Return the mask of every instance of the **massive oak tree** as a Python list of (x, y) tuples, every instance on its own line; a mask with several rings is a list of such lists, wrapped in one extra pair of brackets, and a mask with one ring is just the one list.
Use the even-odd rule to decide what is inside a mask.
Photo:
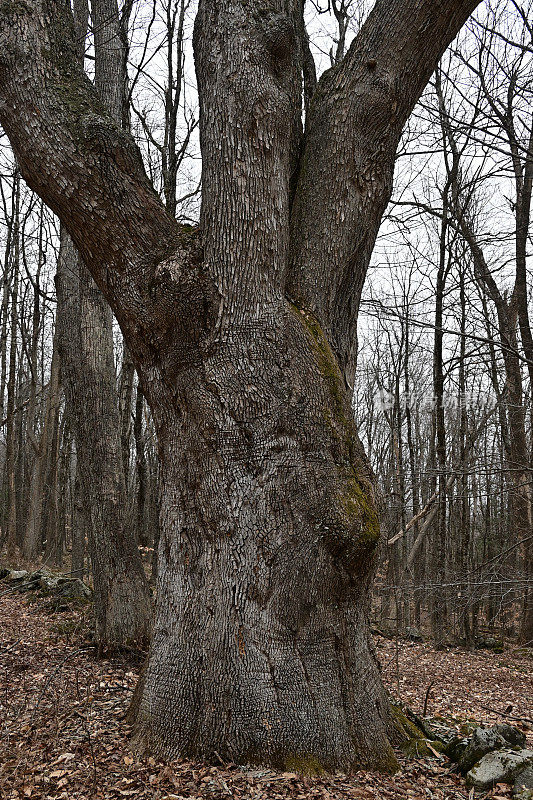
[[(0, 0), (0, 118), (28, 183), (59, 216), (118, 319), (133, 358), (157, 428), (162, 487), (157, 611), (150, 655), (135, 706), (137, 742), (165, 755), (202, 756), (312, 770), (392, 765), (389, 708), (368, 638), (367, 613), (369, 585), (379, 533), (370, 471), (352, 422), (351, 401), (357, 313), (361, 290), (380, 220), (390, 195), (395, 153), (402, 128), (445, 47), (477, 4), (477, 0), (379, 0), (343, 60), (312, 85), (301, 0), (200, 0), (195, 26), (194, 47), (199, 96), (202, 161), (202, 210), (199, 230), (184, 229), (169, 215), (148, 181), (136, 145), (105, 110), (79, 65), (71, 13), (64, 0)], [(302, 135), (302, 74), (306, 74), (309, 106)]]

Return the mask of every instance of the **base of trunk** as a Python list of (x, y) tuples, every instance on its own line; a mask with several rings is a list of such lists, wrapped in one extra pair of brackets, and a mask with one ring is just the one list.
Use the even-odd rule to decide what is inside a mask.
[(365, 625), (344, 610), (339, 609), (336, 630), (332, 630), (329, 611), (289, 644), (287, 633), (283, 637), (273, 636), (268, 645), (246, 625), (236, 626), (234, 635), (226, 625), (204, 619), (200, 630), (191, 618), (189, 626), (182, 617), (183, 632), (178, 641), (170, 630), (158, 634), (152, 645), (151, 657), (138, 688), (130, 716), (134, 721), (134, 748), (169, 759), (180, 757), (217, 764), (221, 761), (243, 765), (256, 765), (310, 775), (338, 772), (351, 773), (363, 768), (393, 773), (398, 765), (387, 736), (393, 727), (388, 700), (383, 689), (376, 660), (365, 639)]
[(174, 391), (164, 414), (160, 413), (165, 386), (149, 385), (161, 456), (161, 515), (156, 616), (149, 660), (135, 703), (135, 740), (139, 748), (165, 756), (266, 765), (283, 770), (313, 773), (375, 768), (389, 771), (397, 765), (387, 737), (390, 724), (389, 705), (369, 641), (367, 620), (369, 587), (379, 535), (370, 471), (355, 431), (350, 399), (337, 364), (321, 328), (313, 318), (287, 303), (272, 316), (230, 332), (204, 359), (176, 372)]
[(150, 641), (152, 612), (147, 583), (144, 575), (133, 574), (125, 575), (104, 576), (110, 578), (106, 586), (102, 586), (102, 577), (95, 584), (94, 602), (98, 644), (101, 652), (137, 649), (146, 650)]

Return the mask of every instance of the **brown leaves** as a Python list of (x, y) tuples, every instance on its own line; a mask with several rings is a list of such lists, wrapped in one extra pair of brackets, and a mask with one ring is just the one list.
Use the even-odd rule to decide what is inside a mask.
[[(383, 676), (392, 694), (418, 713), (422, 712), (426, 690), (431, 686), (429, 694), (427, 712), (429, 716), (441, 716), (451, 721), (473, 720), (492, 724), (505, 721), (520, 727), (520, 714), (525, 718), (533, 718), (533, 710), (527, 706), (526, 698), (533, 698), (533, 651), (524, 648), (497, 654), (487, 651), (472, 652), (459, 649), (436, 651), (429, 645), (400, 640), (396, 654), (396, 642), (379, 637), (376, 641), (377, 654), (383, 666)], [(523, 730), (533, 738), (533, 733), (524, 721)], [(509, 706), (515, 709), (512, 717), (507, 717)]]
[[(292, 772), (277, 772), (267, 769), (240, 769), (232, 765), (214, 767), (201, 763), (180, 761), (167, 763), (153, 757), (141, 758), (129, 750), (124, 715), (137, 678), (137, 671), (119, 661), (97, 661), (92, 652), (57, 635), (61, 623), (75, 622), (75, 611), (51, 616), (34, 607), (30, 611), (19, 597), (0, 597), (1, 640), (6, 647), (20, 639), (16, 647), (0, 652), (0, 797), (4, 800), (115, 800), (126, 797), (138, 800), (350, 800), (465, 800), (469, 794), (461, 778), (452, 772), (446, 759), (410, 761), (401, 758), (402, 770), (394, 777), (362, 772), (350, 777), (304, 778)], [(502, 709), (510, 702), (517, 709), (524, 706), (525, 676), (521, 671), (521, 657), (507, 657), (508, 664), (498, 664), (504, 656), (472, 655), (457, 651), (441, 654), (424, 645), (400, 644), (398, 677), (395, 673), (394, 643), (379, 639), (377, 646), (391, 690), (399, 684), (401, 698), (418, 711), (430, 681), (436, 679), (430, 700), (430, 712), (472, 717), (474, 695)], [(508, 787), (498, 786), (492, 795), (493, 800), (510, 797)], [(486, 711), (476, 718), (487, 719)]]

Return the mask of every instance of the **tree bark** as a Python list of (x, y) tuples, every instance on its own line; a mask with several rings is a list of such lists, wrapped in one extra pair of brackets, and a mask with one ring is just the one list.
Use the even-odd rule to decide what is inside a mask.
[[(94, 604), (98, 642), (101, 649), (135, 645), (143, 647), (148, 644), (151, 626), (151, 605), (149, 589), (134, 537), (128, 522), (126, 486), (127, 468), (125, 449), (129, 447), (129, 432), (121, 422), (113, 349), (113, 322), (110, 308), (75, 249), (67, 233), (63, 229), (56, 283), (58, 302), (57, 312), (58, 340), (61, 356), (63, 380), (76, 442), (78, 485), (82, 492), (85, 520), (88, 524), (88, 538), (95, 594)], [(95, 0), (91, 6), (95, 32), (95, 80), (100, 96), (119, 124), (121, 120), (124, 93), (122, 51), (116, 3), (111, 0)], [(133, 366), (126, 358), (122, 415), (129, 424)], [(84, 42), (87, 9), (77, 7), (78, 41)], [(79, 512), (74, 519), (82, 521)]]
[(7, 419), (6, 434), (7, 510), (6, 527), (8, 555), (13, 557), (17, 549), (17, 523), (16, 466), (15, 385), (16, 378), (17, 342), (18, 296), (20, 260), (20, 231), (19, 227), (20, 207), (20, 175), (16, 173), (13, 191), (15, 195), (14, 206), (13, 231), (13, 252), (11, 266), (11, 293), (9, 367), (7, 385), (7, 398), (6, 415)]
[(431, 0), (378, 0), (343, 60), (323, 75), (310, 105), (298, 184), (292, 214), (291, 256), (287, 284), (290, 296), (316, 314), (331, 342), (348, 386), (353, 386), (357, 347), (357, 320), (360, 296), (382, 216), (391, 195), (396, 149), (405, 123), (446, 46), (476, 6), (478, 2), (437, 2)]
[[(83, 520), (87, 525), (95, 598), (94, 604), (98, 641), (101, 649), (125, 646), (145, 646), (149, 640), (151, 624), (151, 608), (149, 590), (140, 557), (127, 523), (126, 491), (122, 461), (119, 409), (117, 399), (110, 310), (78, 256), (69, 236), (63, 231), (57, 268), (56, 287), (58, 301), (56, 323), (64, 386), (75, 436), (78, 481), (83, 500)], [(79, 512), (74, 519), (80, 520)]]
[(36, 449), (31, 476), (28, 509), (28, 516), (23, 544), (23, 555), (27, 560), (32, 561), (38, 558), (42, 550), (42, 516), (46, 474), (47, 456), (50, 450), (52, 432), (60, 401), (59, 372), (59, 361), (56, 338), (54, 337), (51, 371), (45, 407), (42, 432)]
[[(352, 46), (343, 63), (320, 82), (310, 110), (303, 171), (298, 172), (301, 137), (302, 7), (300, 0), (200, 1), (193, 39), (199, 91), (203, 194), (200, 232), (179, 228), (150, 187), (132, 140), (112, 121), (69, 53), (69, 14), (59, 0), (0, 4), (0, 119), (19, 157), (24, 176), (60, 216), (119, 320), (154, 418), (161, 462), (161, 528), (155, 628), (148, 663), (134, 703), (136, 742), (162, 754), (262, 763), (309, 772), (371, 766), (389, 770), (396, 764), (386, 734), (392, 729), (388, 704), (368, 635), (368, 596), (379, 532), (370, 470), (357, 436), (345, 377), (360, 287), (389, 186), (371, 189), (373, 178), (390, 173), (395, 141), (439, 55), (476, 2), (378, 2), (364, 30), (362, 71), (372, 76), (356, 89), (359, 45)], [(317, 237), (307, 223), (328, 214), (334, 191), (321, 183), (325, 173), (312, 151), (312, 141), (324, 150), (351, 223), (367, 228), (363, 260), (354, 260), (337, 215), (328, 233), (343, 243), (334, 259), (316, 250)], [(348, 289), (352, 315), (341, 333), (338, 319), (303, 290), (286, 297), (289, 250), (307, 255), (293, 258), (292, 283), (308, 268), (332, 284), (334, 310)], [(365, 179), (365, 198), (377, 196), (358, 217), (359, 192), (345, 199), (346, 157), (366, 170), (364, 126), (374, 127), (373, 141), (389, 143), (376, 151), (377, 172)], [(330, 147), (323, 128), (330, 113), (332, 140), (349, 132), (350, 152)], [(290, 212), (297, 177), (297, 218), (291, 245)], [(315, 170), (321, 213), (308, 194)], [(395, 114), (392, 138), (387, 139), (390, 113)], [(398, 84), (409, 74), (405, 93)], [(382, 60), (390, 74), (381, 78)], [(376, 91), (383, 106), (376, 113)], [(334, 354), (329, 337), (336, 331)], [(307, 250), (308, 234), (316, 244)]]

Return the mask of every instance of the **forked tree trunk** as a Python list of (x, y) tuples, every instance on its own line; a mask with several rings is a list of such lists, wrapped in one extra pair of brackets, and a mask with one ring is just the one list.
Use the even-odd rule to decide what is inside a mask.
[(402, 127), (444, 48), (477, 3), (473, 0), (380, 0), (342, 62), (323, 76), (310, 103), (305, 142), (301, 140), (302, 71), (306, 53), (301, 0), (200, 0), (195, 29), (195, 56), (199, 90), (202, 161), (202, 216), (199, 234), (184, 230), (169, 216), (147, 179), (133, 141), (107, 116), (73, 57), (72, 22), (60, 0), (0, 4), (0, 120), (19, 158), (23, 175), (62, 218), (83, 258), (116, 313), (153, 414), (161, 463), (161, 532), (155, 628), (147, 667), (134, 704), (137, 743), (162, 754), (263, 763), (309, 772), (370, 766), (391, 769), (395, 762), (388, 740), (389, 708), (367, 632), (368, 594), (379, 533), (370, 472), (354, 427), (348, 387), (354, 368), (354, 341), (359, 295), (381, 216), (390, 195), (394, 156)]

